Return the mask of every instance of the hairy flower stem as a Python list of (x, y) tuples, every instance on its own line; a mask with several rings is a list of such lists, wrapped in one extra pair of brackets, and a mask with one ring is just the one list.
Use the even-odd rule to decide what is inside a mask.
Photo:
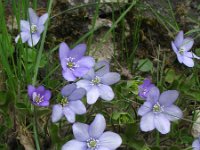
[[(38, 71), (42, 55), (43, 50), (44, 48), (44, 44), (47, 31), (49, 18), (48, 17), (47, 23), (46, 23), (44, 32), (42, 38), (41, 43), (37, 57), (36, 63), (34, 71), (34, 77), (33, 75), (32, 85), (35, 85), (37, 79)], [(33, 126), (34, 138), (36, 146), (36, 150), (40, 150), (39, 138), (38, 136), (37, 127), (37, 123), (36, 121), (37, 119), (35, 107), (32, 104), (31, 106), (31, 110), (34, 115), (33, 122)], [(48, 12), (49, 16), (50, 16), (53, 0), (49, 0)]]

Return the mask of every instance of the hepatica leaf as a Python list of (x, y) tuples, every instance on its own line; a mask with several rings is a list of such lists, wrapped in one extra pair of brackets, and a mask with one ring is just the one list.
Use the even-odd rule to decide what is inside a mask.
[(152, 70), (153, 66), (153, 63), (147, 58), (145, 59), (143, 59), (139, 60), (138, 69), (143, 72), (147, 72)]

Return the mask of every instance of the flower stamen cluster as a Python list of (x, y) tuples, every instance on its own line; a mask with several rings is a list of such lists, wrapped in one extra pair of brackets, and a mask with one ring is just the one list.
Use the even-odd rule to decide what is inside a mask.
[(99, 86), (99, 85), (101, 81), (100, 77), (97, 76), (91, 81), (91, 85), (95, 85)]
[(74, 69), (79, 67), (79, 65), (74, 62), (74, 59), (76, 58), (68, 57), (70, 58), (66, 58), (67, 63), (65, 64), (67, 64), (67, 68), (68, 68), (73, 71), (74, 71)]
[(66, 106), (69, 102), (67, 98), (68, 97), (63, 97), (60, 101), (60, 105), (61, 103), (62, 107)]
[(97, 150), (98, 146), (98, 144), (99, 140), (92, 138), (90, 138), (90, 139), (86, 141), (87, 145), (87, 147), (91, 149), (92, 150)]
[(37, 30), (37, 25), (33, 24), (31, 26), (31, 32), (32, 34), (37, 32), (38, 28)]
[(158, 103), (156, 103), (153, 107), (153, 111), (154, 113), (158, 113), (163, 112), (163, 106), (162, 106)]
[(33, 92), (33, 101), (38, 104), (44, 101), (43, 97), (44, 99), (44, 96), (40, 96), (40, 94), (38, 94), (35, 92)]

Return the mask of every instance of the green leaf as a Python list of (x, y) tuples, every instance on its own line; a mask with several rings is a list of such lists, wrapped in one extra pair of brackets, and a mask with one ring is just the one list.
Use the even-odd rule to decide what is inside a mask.
[(16, 104), (16, 108), (21, 109), (28, 109), (28, 107), (23, 103), (19, 102), (17, 103)]
[(153, 66), (153, 63), (147, 58), (145, 59), (143, 59), (139, 60), (138, 69), (143, 72), (147, 72), (152, 70)]
[(171, 83), (175, 80), (176, 76), (174, 69), (167, 69), (165, 79), (166, 82)]

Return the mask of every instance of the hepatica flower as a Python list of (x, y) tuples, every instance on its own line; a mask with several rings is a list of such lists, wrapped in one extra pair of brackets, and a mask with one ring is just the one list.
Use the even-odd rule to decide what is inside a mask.
[(21, 32), (15, 39), (16, 44), (21, 36), (22, 42), (23, 43), (28, 42), (28, 44), (30, 47), (34, 46), (39, 42), (41, 33), (44, 31), (44, 25), (48, 17), (48, 13), (46, 13), (40, 17), (38, 17), (34, 10), (31, 8), (28, 9), (29, 17), (28, 21), (24, 20), (21, 20), (20, 23), (20, 28)]
[(144, 84), (142, 84), (138, 87), (139, 95), (142, 99), (146, 100), (147, 96), (149, 92), (152, 87), (155, 87), (155, 85), (151, 83), (151, 80), (147, 78), (146, 78), (143, 83)]
[(152, 87), (151, 90), (150, 90), (145, 103), (139, 108), (138, 113), (141, 117), (142, 116), (140, 123), (140, 127), (142, 131), (146, 131), (144, 132), (150, 131), (156, 128), (160, 133), (165, 134), (169, 132), (170, 130), (170, 121), (174, 121), (179, 119), (182, 118), (182, 112), (177, 106), (173, 104), (176, 100), (178, 97), (179, 93), (175, 90), (169, 90), (164, 92), (160, 95), (159, 89), (156, 87)]
[(86, 49), (86, 45), (84, 44), (80, 44), (76, 46), (76, 47), (71, 50), (69, 48), (67, 44), (63, 42), (63, 43), (60, 44), (59, 53), (59, 55), (61, 63), (62, 69), (63, 69), (62, 73), (64, 78), (69, 81), (75, 81), (77, 77), (81, 77), (84, 75), (94, 66), (95, 62), (93, 58), (89, 56), (84, 56)]
[(121, 137), (117, 134), (109, 131), (105, 132), (104, 131), (106, 127), (106, 123), (105, 119), (102, 114), (97, 114), (93, 122), (89, 125), (82, 123), (74, 123), (72, 127), (75, 139), (69, 141), (65, 144), (62, 146), (62, 150), (114, 150), (118, 148), (121, 145), (122, 141)]
[(52, 122), (56, 122), (60, 120), (63, 116), (65, 116), (67, 120), (71, 123), (75, 122), (75, 115), (78, 114), (80, 115), (86, 113), (86, 109), (84, 105), (81, 100), (82, 98), (85, 94), (85, 90), (82, 88), (77, 88), (76, 84), (68, 84), (70, 85), (66, 85), (61, 91), (61, 93), (63, 97), (60, 101), (60, 103), (53, 106), (52, 115)]
[(111, 87), (109, 86), (119, 81), (120, 79), (120, 74), (114, 72), (110, 72), (109, 70), (109, 66), (108, 62), (104, 61), (100, 61), (95, 65), (94, 69), (91, 69), (84, 77), (83, 75), (83, 80), (81, 80), (76, 83), (78, 87), (80, 87), (84, 88), (87, 92), (87, 103), (90, 104), (94, 104), (97, 100), (99, 97), (107, 101), (111, 101), (114, 97), (114, 93)]
[(200, 150), (200, 136), (198, 139), (194, 140), (194, 143), (193, 141), (192, 146), (193, 150)]
[(28, 85), (28, 95), (32, 103), (33, 104), (37, 106), (43, 106), (41, 107), (49, 106), (49, 101), (51, 97), (51, 93), (50, 91), (45, 89), (44, 86), (41, 86), (37, 87), (37, 88), (31, 85)]
[(193, 67), (194, 66), (194, 62), (192, 58), (195, 58), (200, 59), (200, 57), (196, 56), (193, 52), (189, 52), (189, 50), (192, 48), (194, 41), (193, 39), (188, 37), (186, 38), (184, 38), (183, 31), (180, 31), (177, 35), (174, 41), (171, 42), (172, 48), (173, 50), (176, 54), (179, 62), (184, 64), (189, 67)]

